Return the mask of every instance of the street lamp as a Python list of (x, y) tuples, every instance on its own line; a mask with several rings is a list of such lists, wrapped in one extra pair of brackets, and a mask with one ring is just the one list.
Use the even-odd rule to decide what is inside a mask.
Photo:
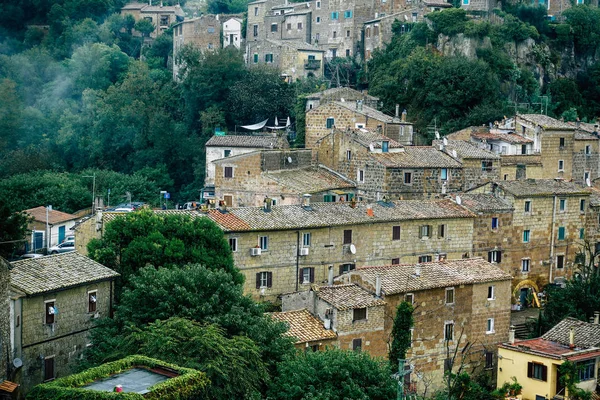
[(91, 176), (82, 176), (85, 178), (93, 178), (93, 186), (92, 203), (91, 214), (94, 214), (95, 210), (95, 185), (96, 175), (95, 173)]

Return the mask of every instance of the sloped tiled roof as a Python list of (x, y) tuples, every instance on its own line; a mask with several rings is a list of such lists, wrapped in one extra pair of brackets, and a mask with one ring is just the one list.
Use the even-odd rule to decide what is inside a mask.
[(547, 130), (549, 129), (568, 130), (574, 130), (575, 128), (567, 123), (545, 115), (541, 114), (519, 114), (518, 118), (535, 125), (538, 125)]
[(320, 99), (328, 97), (333, 97), (339, 94), (344, 93), (351, 92), (357, 96), (361, 96), (369, 100), (376, 101), (380, 98), (369, 95), (366, 95), (358, 91), (351, 88), (345, 87), (338, 87), (336, 88), (330, 88), (319, 92), (313, 93), (306, 95), (306, 99)]
[[(460, 193), (461, 203), (463, 206), (474, 212), (481, 213), (508, 212), (513, 210), (512, 206), (503, 200), (491, 194), (483, 193)], [(452, 196), (456, 198), (456, 195)]]
[(357, 308), (361, 308), (386, 305), (385, 301), (378, 298), (372, 293), (354, 284), (342, 284), (340, 285), (324, 286), (317, 288), (316, 295), (321, 299), (327, 302), (339, 310), (345, 310)]
[(215, 222), (223, 228), (228, 231), (243, 231), (251, 229), (250, 225), (232, 213), (230, 212), (221, 212), (221, 211), (213, 209), (209, 211), (208, 216)]
[(357, 142), (363, 146), (368, 147), (372, 144), (374, 148), (382, 148), (382, 141), (389, 141), (389, 149), (396, 148), (403, 148), (404, 146), (398, 142), (379, 133), (375, 132), (365, 129), (353, 129), (349, 131), (350, 136)]
[(310, 314), (309, 310), (304, 309), (298, 310), (282, 312), (275, 312), (270, 314), (271, 317), (277, 320), (288, 323), (290, 329), (284, 334), (297, 339), (297, 343), (303, 343), (323, 340), (334, 339), (337, 337), (336, 333), (331, 330), (325, 329), (323, 323), (317, 318)]
[(281, 143), (281, 139), (273, 136), (264, 135), (260, 136), (256, 135), (226, 135), (224, 136), (214, 136), (206, 142), (206, 146), (213, 147), (233, 147), (256, 148), (280, 148), (284, 147)]
[(546, 179), (524, 179), (526, 180), (497, 181), (496, 184), (505, 191), (516, 196), (544, 196), (556, 194), (559, 195), (565, 195), (590, 194), (590, 190), (576, 183), (562, 180)]
[(568, 124), (578, 129), (579, 130), (592, 134), (592, 133), (600, 131), (600, 129), (596, 126), (598, 125), (593, 123), (577, 122), (568, 122)]
[(501, 158), (501, 165), (505, 166), (512, 165), (537, 165), (542, 166), (541, 155), (502, 155)]
[(575, 328), (574, 342), (576, 347), (581, 348), (586, 348), (595, 347), (600, 345), (600, 325), (581, 321), (574, 318), (568, 317), (560, 322), (541, 337), (544, 339), (568, 346), (570, 342), (570, 328), (573, 327)]
[(357, 108), (356, 102), (346, 102), (336, 101), (335, 104), (339, 106), (349, 110), (376, 120), (382, 122), (389, 123), (393, 122), (393, 117), (390, 116), (382, 112), (363, 104), (361, 109)]
[(117, 278), (118, 273), (87, 257), (76, 252), (66, 253), (12, 262), (12, 268), (10, 272), (11, 286), (28, 295), (35, 295), (82, 285)]
[(402, 152), (386, 153), (371, 153), (370, 156), (387, 167), (396, 168), (460, 168), (462, 164), (447, 154), (433, 147), (427, 146), (420, 147), (414, 146), (406, 146)]
[[(220, 219), (215, 219), (213, 213), (208, 214), (225, 230), (233, 231), (244, 230), (279, 230), (349, 225), (387, 221), (452, 218), (472, 218), (475, 214), (447, 199), (442, 200), (406, 200), (384, 203), (380, 202), (371, 204), (359, 203), (353, 209), (350, 202), (322, 203), (311, 203), (310, 209), (306, 209), (299, 205), (273, 206), (270, 212), (265, 212), (262, 207), (248, 207), (232, 208), (226, 211), (247, 224), (250, 228), (233, 228), (228, 224), (220, 224)], [(367, 215), (367, 207), (372, 207), (373, 216)]]
[[(490, 151), (480, 148), (475, 145), (463, 140), (447, 140), (447, 145), (445, 147), (450, 155), (453, 149), (457, 152), (458, 158), (475, 159), (484, 159), (488, 160), (493, 159), (500, 159), (500, 156)], [(437, 140), (433, 142), (433, 146), (436, 147), (443, 144), (443, 140)]]
[[(500, 269), (497, 265), (489, 263), (481, 258), (469, 258), (471, 259), (450, 260), (416, 264), (406, 264), (369, 267), (361, 267), (349, 273), (353, 275), (359, 275), (374, 286), (378, 275), (381, 279), (381, 290), (387, 295), (460, 285), (510, 280), (511, 276)], [(420, 266), (420, 275), (416, 276), (416, 265)]]
[(475, 132), (471, 134), (472, 137), (481, 140), (492, 140), (503, 141), (509, 143), (520, 144), (533, 143), (533, 140), (515, 133), (498, 133), (486, 131), (487, 132)]
[(300, 193), (314, 193), (343, 188), (353, 188), (355, 185), (343, 179), (337, 175), (324, 169), (308, 168), (303, 169), (283, 170), (275, 172), (270, 172), (263, 174), (269, 178), (293, 192)]
[(598, 136), (592, 134), (582, 130), (576, 130), (574, 134), (574, 139), (576, 140), (589, 141), (594, 140), (594, 141), (598, 140)]
[[(203, 213), (195, 210), (179, 210), (171, 209), (169, 210), (152, 210), (155, 214), (160, 215), (170, 215), (187, 216), (193, 219), (207, 216)], [(102, 213), (102, 222), (106, 223), (111, 221), (117, 218), (122, 218), (127, 216), (130, 212), (106, 211)]]
[[(48, 212), (48, 223), (52, 225), (63, 222), (74, 220), (79, 218), (78, 216), (66, 213), (54, 209)], [(42, 222), (46, 223), (46, 207), (41, 206), (23, 211), (30, 215), (36, 221)]]

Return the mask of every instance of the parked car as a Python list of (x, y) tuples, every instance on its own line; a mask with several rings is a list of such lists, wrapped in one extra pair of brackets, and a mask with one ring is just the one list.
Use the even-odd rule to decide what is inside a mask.
[(68, 252), (76, 250), (75, 249), (74, 241), (68, 241), (60, 244), (56, 246), (51, 247), (48, 251), (49, 254), (55, 254)]
[(75, 239), (74, 235), (69, 235), (65, 237), (61, 243), (69, 242), (70, 241), (74, 241)]
[(43, 257), (43, 254), (33, 253), (26, 253), (17, 258), (17, 260), (22, 260), (36, 258)]

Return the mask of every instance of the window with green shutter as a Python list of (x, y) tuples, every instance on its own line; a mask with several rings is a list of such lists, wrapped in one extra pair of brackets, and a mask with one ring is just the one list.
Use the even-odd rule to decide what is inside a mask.
[(565, 227), (559, 227), (558, 232), (558, 240), (565, 240)]

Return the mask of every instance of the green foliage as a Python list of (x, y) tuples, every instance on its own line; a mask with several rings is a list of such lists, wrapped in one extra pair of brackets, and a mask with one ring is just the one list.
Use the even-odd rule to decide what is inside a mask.
[[(224, 271), (232, 276), (236, 284), (243, 283), (243, 276), (234, 266), (230, 248), (219, 227), (207, 218), (192, 218), (181, 215), (158, 214), (148, 210), (142, 210), (121, 216), (106, 224), (102, 239), (92, 241), (88, 246), (90, 257), (121, 274), (118, 286), (126, 285), (134, 273), (146, 266), (167, 267), (189, 263), (201, 263), (216, 271)], [(150, 307), (146, 311), (153, 313), (157, 311)], [(163, 276), (168, 273), (164, 271), (158, 275)], [(144, 310), (132, 310), (139, 313)], [(145, 274), (152, 274), (151, 270)]]
[(354, 352), (337, 349), (329, 349), (322, 352), (308, 352), (286, 359), (277, 366), (278, 373), (271, 383), (268, 398), (286, 400), (315, 399), (325, 399), (388, 400), (396, 397), (396, 382), (389, 373), (389, 365), (362, 352)]
[(453, 36), (464, 32), (468, 21), (469, 21), (465, 10), (458, 8), (450, 8), (438, 12), (434, 12), (427, 15), (428, 19), (433, 22), (434, 29), (437, 34), (443, 34), (449, 36)]
[[(552, 99), (552, 110), (554, 114), (559, 116), (573, 108), (577, 109), (583, 102), (583, 100), (576, 83), (573, 79), (565, 78), (558, 78), (550, 84), (548, 89)], [(567, 116), (571, 116), (568, 113)]]
[(600, 41), (600, 9), (586, 5), (577, 5), (564, 11), (563, 14), (566, 18), (567, 23), (570, 27), (570, 31), (573, 38), (576, 50), (584, 54), (593, 53), (597, 48)]
[(521, 393), (522, 387), (513, 376), (512, 383), (505, 382), (501, 387), (495, 389), (495, 384), (490, 385), (482, 380), (483, 374), (475, 377), (468, 373), (464, 372), (457, 374), (450, 374), (450, 378), (451, 382), (450, 391), (444, 391), (436, 393), (435, 400), (504, 400), (509, 395), (514, 398)]
[(143, 34), (142, 35), (147, 37), (148, 36), (155, 30), (155, 27), (150, 20), (144, 19), (140, 19), (135, 23), (134, 28), (134, 29), (139, 32)]
[(233, 14), (242, 13), (247, 11), (247, 7), (248, 1), (246, 0), (207, 0), (207, 12), (214, 14)]
[(26, 214), (18, 212), (13, 212), (6, 202), (0, 202), (0, 257), (7, 259), (10, 259), (15, 256), (18, 250), (22, 249), (24, 244), (21, 240), (26, 238), (29, 218)]
[(508, 396), (515, 397), (521, 394), (522, 390), (522, 385), (519, 384), (516, 377), (512, 377), (512, 383), (504, 382), (502, 386), (495, 390), (494, 393), (502, 398), (506, 398)]
[[(202, 394), (210, 384), (205, 373), (143, 356), (135, 355), (126, 358), (99, 366), (85, 371), (36, 386), (27, 395), (27, 400), (56, 400), (60, 399), (89, 400), (117, 399), (138, 400), (146, 399), (157, 400), (175, 400), (190, 399)], [(106, 378), (113, 374), (121, 373), (136, 367), (151, 369), (157, 367), (167, 368), (176, 371), (179, 375), (151, 387), (147, 394), (106, 392), (89, 390), (81, 387), (99, 379)]]
[(539, 33), (535, 27), (522, 21), (518, 18), (506, 13), (500, 13), (504, 20), (503, 24), (498, 27), (493, 34), (498, 42), (502, 43), (511, 42), (520, 42), (530, 38), (535, 39), (539, 39)]
[(560, 384), (565, 387), (568, 391), (570, 399), (577, 400), (591, 400), (593, 394), (577, 387), (577, 385), (580, 381), (579, 376), (580, 366), (570, 361), (565, 361), (558, 366), (558, 374), (560, 378)]
[(398, 360), (406, 358), (406, 352), (411, 346), (411, 329), (414, 324), (414, 320), (413, 315), (414, 309), (412, 304), (407, 302), (403, 302), (398, 305), (391, 334), (392, 342), (388, 357), (393, 370), (397, 364), (398, 366)]

